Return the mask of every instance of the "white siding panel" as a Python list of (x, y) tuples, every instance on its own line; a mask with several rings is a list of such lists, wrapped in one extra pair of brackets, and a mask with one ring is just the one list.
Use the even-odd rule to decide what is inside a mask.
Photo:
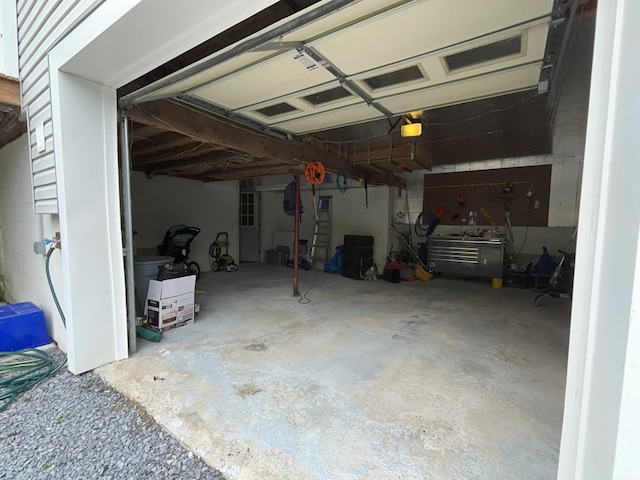
[[(51, 113), (49, 110), (43, 110), (38, 113), (29, 112), (29, 118), (30, 134), (35, 131), (36, 125), (42, 122), (46, 125), (48, 124), (52, 124)], [(35, 137), (33, 141), (35, 144)]]
[(33, 164), (38, 157), (42, 156), (44, 152), (53, 152), (53, 136), (48, 136), (50, 137), (45, 137), (45, 144), (46, 148), (42, 151), (39, 151), (36, 145), (31, 146), (32, 171), (36, 172)]
[[(39, 113), (46, 108), (50, 108), (50, 91), (51, 90), (47, 89), (32, 102), (28, 106), (28, 110), (31, 115), (35, 115)], [(35, 125), (32, 126), (35, 128)]]
[[(18, 47), (23, 109), (28, 114), (30, 151), (32, 165), (34, 210), (38, 213), (58, 213), (55, 162), (53, 148), (53, 137), (51, 117), (51, 104), (48, 69), (48, 53), (52, 47), (104, 0), (17, 0), (18, 24)], [(45, 148), (42, 152), (37, 148), (35, 131), (39, 126), (44, 126)]]
[(42, 51), (48, 51), (52, 45), (47, 43), (50, 38), (58, 38), (65, 29), (63, 20), (70, 10), (71, 11), (77, 2), (67, 1), (62, 2), (48, 2), (51, 10), (56, 8), (63, 10), (56, 15), (52, 15), (47, 12), (47, 20), (39, 26), (37, 32), (25, 42), (20, 45), (19, 55), (24, 57), (25, 65), (32, 58), (39, 58)]
[(57, 189), (55, 184), (52, 184), (36, 188), (34, 193), (36, 200), (52, 200), (57, 198)]
[(35, 174), (49, 169), (53, 169), (55, 167), (55, 163), (53, 153), (50, 153), (37, 159), (32, 162), (32, 172)]
[[(41, 121), (43, 121), (44, 125), (44, 135), (45, 137), (49, 137), (53, 135), (53, 125), (51, 121), (49, 120), (42, 119)], [(35, 136), (35, 128), (32, 128), (29, 133), (30, 133), (30, 138), (33, 143), (30, 143), (30, 146), (34, 146), (36, 141)], [(36, 124), (35, 120), (34, 122), (34, 126)]]
[(40, 77), (36, 79), (35, 83), (30, 83), (28, 90), (24, 84), (22, 90), (22, 98), (24, 102), (29, 104), (33, 102), (49, 88), (49, 78), (46, 70), (40, 73)]
[(55, 184), (56, 179), (55, 170), (51, 169), (45, 171), (36, 173), (33, 176), (34, 183), (34, 187), (38, 187), (46, 185)]
[(40, 214), (58, 214), (58, 209), (57, 198), (50, 200), (38, 200), (35, 205), (35, 213)]

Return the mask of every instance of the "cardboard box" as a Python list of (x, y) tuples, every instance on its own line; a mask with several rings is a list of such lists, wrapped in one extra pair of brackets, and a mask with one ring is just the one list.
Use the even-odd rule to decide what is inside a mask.
[(194, 303), (195, 283), (196, 277), (193, 275), (161, 281), (150, 280), (147, 298), (145, 304), (145, 312), (150, 326), (162, 332), (192, 324), (195, 316)]

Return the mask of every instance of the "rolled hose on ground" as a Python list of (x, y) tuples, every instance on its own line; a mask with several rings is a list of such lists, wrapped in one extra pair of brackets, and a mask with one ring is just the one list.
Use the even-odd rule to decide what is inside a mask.
[[(31, 389), (47, 377), (55, 374), (66, 364), (67, 356), (56, 366), (53, 357), (45, 351), (30, 348), (12, 352), (0, 352), (0, 412), (5, 410), (19, 395)], [(66, 319), (60, 305), (51, 280), (49, 268), (49, 263), (51, 255), (55, 249), (56, 244), (53, 243), (46, 255), (45, 262), (45, 271), (48, 284), (55, 304), (64, 326), (66, 327)]]

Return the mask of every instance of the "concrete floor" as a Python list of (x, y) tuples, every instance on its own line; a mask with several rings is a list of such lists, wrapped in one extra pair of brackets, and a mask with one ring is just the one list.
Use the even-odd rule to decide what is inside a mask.
[[(139, 353), (130, 359), (103, 367), (97, 371), (106, 381), (139, 403), (188, 447), (232, 479), (554, 479), (556, 474), (565, 382), (570, 302), (548, 297), (541, 307), (534, 307), (532, 290), (494, 289), (486, 282), (437, 278), (428, 283), (363, 282), (320, 272), (308, 296), (313, 303), (301, 306), (291, 295), (291, 269), (253, 264), (234, 273), (205, 273), (198, 285), (202, 312), (194, 325), (168, 333), (159, 345), (139, 339)], [(300, 272), (302, 292), (315, 280), (315, 272)]]

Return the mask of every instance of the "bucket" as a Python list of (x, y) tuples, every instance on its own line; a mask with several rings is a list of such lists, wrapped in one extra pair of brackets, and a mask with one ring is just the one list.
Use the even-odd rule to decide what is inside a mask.
[(170, 266), (174, 263), (174, 258), (170, 256), (134, 256), (135, 299), (136, 313), (137, 316), (144, 316), (144, 307), (148, 290), (149, 280), (157, 278), (160, 269), (166, 265)]
[(500, 277), (496, 277), (492, 278), (492, 287), (495, 288), (502, 288), (503, 284), (503, 279)]

